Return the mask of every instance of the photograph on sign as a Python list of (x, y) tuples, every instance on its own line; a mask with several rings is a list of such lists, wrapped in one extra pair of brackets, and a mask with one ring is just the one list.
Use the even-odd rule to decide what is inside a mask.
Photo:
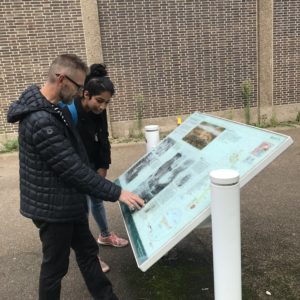
[(239, 172), (242, 186), (273, 160), (292, 143), (292, 139), (288, 136), (204, 114), (194, 113), (171, 133), (155, 148), (144, 156), (134, 164), (115, 181), (120, 186), (137, 194), (145, 200), (145, 205), (141, 210), (132, 212), (124, 205), (120, 205), (125, 224), (137, 263), (140, 269), (145, 271), (192, 230), (209, 216), (210, 210), (210, 184), (209, 175), (210, 171), (218, 169), (233, 169)]

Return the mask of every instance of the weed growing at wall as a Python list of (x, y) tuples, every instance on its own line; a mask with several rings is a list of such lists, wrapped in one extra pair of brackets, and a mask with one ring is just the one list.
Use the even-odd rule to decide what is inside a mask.
[(143, 94), (139, 94), (135, 97), (136, 107), (136, 115), (135, 113), (136, 121), (133, 126), (134, 127), (129, 130), (129, 138), (136, 138), (140, 139), (144, 138), (143, 127), (144, 106), (144, 98)]
[(16, 139), (12, 139), (14, 140), (8, 140), (1, 145), (0, 149), (0, 153), (4, 153), (8, 152), (17, 151), (18, 149), (18, 140)]
[(242, 82), (241, 87), (242, 98), (244, 107), (244, 111), (245, 121), (246, 124), (250, 124), (251, 117), (250, 106), (250, 100), (252, 93), (252, 86), (250, 80), (246, 80)]

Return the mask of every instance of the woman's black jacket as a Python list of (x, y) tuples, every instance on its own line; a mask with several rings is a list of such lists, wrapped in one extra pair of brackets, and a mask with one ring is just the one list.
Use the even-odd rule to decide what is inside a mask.
[[(109, 136), (106, 109), (100, 114), (95, 114), (91, 112), (85, 112), (82, 106), (80, 99), (75, 99), (74, 102), (77, 114), (77, 122), (76, 127), (78, 131), (83, 143), (85, 147), (91, 164), (96, 170), (100, 168), (109, 169), (109, 165), (111, 164), (111, 148), (108, 136)], [(66, 110), (69, 114), (70, 119), (71, 117), (70, 110)]]

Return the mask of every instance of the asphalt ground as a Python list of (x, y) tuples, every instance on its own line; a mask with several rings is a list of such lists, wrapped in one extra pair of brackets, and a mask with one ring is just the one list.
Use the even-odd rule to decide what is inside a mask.
[[(284, 128), (275, 130), (291, 136), (294, 140), (294, 144), (245, 186), (241, 191), (241, 219), (242, 277), (243, 299), (300, 299), (300, 203), (299, 199), (300, 189), (300, 128)], [(101, 257), (110, 265), (111, 270), (107, 275), (113, 283), (114, 289), (119, 298), (125, 300), (188, 299), (213, 299), (213, 270), (211, 228), (197, 228), (176, 246), (169, 256), (162, 259), (144, 273), (138, 269), (130, 246), (123, 248), (113, 248), (106, 246), (100, 246)], [(0, 283), (0, 299), (37, 299), (38, 278), (41, 259), (41, 246), (36, 229), (30, 220), (19, 215), (19, 192), (18, 153), (0, 155)], [(124, 172), (130, 165), (145, 153), (145, 143), (112, 146), (113, 164), (108, 177), (114, 179)], [(63, 279), (61, 299), (91, 299), (80, 273), (72, 252), (68, 275)], [(110, 230), (117, 232), (120, 236), (127, 237), (118, 204), (106, 203)], [(99, 234), (95, 222), (91, 220), (91, 229), (95, 237)], [(267, 290), (272, 295), (267, 295)]]

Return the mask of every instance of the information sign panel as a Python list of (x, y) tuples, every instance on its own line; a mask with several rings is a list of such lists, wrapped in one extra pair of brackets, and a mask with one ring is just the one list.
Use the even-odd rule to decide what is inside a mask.
[(121, 187), (137, 194), (146, 201), (146, 205), (139, 211), (131, 212), (126, 205), (121, 204), (121, 209), (128, 234), (138, 266), (144, 272), (183, 238), (210, 215), (210, 185), (209, 172), (216, 169), (234, 169), (240, 173), (240, 185), (243, 186), (288, 147), (294, 141), (288, 136), (205, 114), (194, 113), (181, 125), (170, 134), (154, 149), (144, 156), (119, 177), (116, 181)]

